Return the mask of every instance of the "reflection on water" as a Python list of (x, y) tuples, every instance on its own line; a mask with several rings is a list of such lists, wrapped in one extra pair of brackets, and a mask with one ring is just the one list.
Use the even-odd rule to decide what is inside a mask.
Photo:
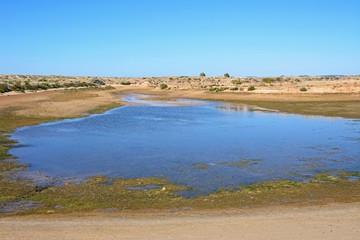
[(188, 100), (181, 100), (169, 103), (152, 102), (135, 95), (124, 99), (137, 104), (114, 109), (105, 113), (77, 119), (72, 119), (17, 129), (11, 136), (23, 146), (11, 149), (10, 153), (19, 158), (22, 163), (31, 163), (30, 167), (26, 174), (36, 173), (56, 178), (72, 179), (99, 175), (128, 178), (135, 177), (165, 177), (174, 183), (188, 186), (190, 190), (182, 193), (188, 196), (208, 193), (221, 188), (233, 188), (260, 181), (280, 179), (306, 180), (310, 176), (318, 172), (342, 170), (347, 171), (360, 171), (360, 122), (356, 120), (337, 118), (314, 117), (308, 118), (296, 115), (254, 111), (246, 106), (238, 106), (236, 111), (227, 111), (222, 108), (230, 105), (218, 102), (196, 101), (196, 105), (182, 104)]

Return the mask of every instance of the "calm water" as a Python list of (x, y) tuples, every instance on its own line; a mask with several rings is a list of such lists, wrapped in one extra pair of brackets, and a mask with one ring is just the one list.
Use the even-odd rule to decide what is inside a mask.
[(77, 179), (97, 175), (128, 178), (139, 177), (165, 177), (174, 183), (188, 186), (190, 190), (184, 194), (188, 196), (208, 193), (221, 188), (233, 188), (259, 181), (281, 179), (307, 180), (312, 175), (319, 172), (340, 170), (351, 171), (360, 171), (360, 121), (351, 119), (317, 117), (254, 111), (249, 110), (247, 106), (234, 106), (219, 102), (195, 101), (195, 105), (187, 106), (177, 106), (173, 104), (163, 104), (139, 100), (133, 95), (125, 99), (138, 104), (114, 109), (102, 114), (76, 119), (53, 122), (36, 126), (19, 128), (12, 135), (12, 139), (19, 141), (20, 147), (9, 150), (11, 154), (19, 158), (21, 162), (31, 164), (28, 173), (55, 179)]

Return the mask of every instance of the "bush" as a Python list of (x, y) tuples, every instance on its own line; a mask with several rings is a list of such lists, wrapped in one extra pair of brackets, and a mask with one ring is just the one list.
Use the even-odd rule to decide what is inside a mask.
[(205, 77), (207, 75), (203, 72), (201, 72), (200, 75), (201, 77)]
[(209, 90), (212, 92), (220, 92), (230, 89), (227, 87), (217, 86), (216, 88), (216, 86), (212, 86)]
[(50, 87), (48, 83), (41, 83), (38, 87), (39, 89), (46, 90), (50, 88)]
[(242, 83), (243, 82), (239, 79), (234, 79), (236, 80), (232, 80), (232, 83), (236, 85), (241, 85)]
[(254, 91), (256, 88), (253, 86), (249, 86), (248, 89), (248, 91)]
[(128, 82), (121, 82), (121, 85), (131, 85), (131, 82), (127, 81)]
[(168, 88), (168, 85), (164, 83), (161, 83), (160, 85), (160, 89), (163, 89), (161, 90)]
[(37, 87), (29, 83), (31, 82), (27, 81), (26, 80), (24, 87), (25, 90), (33, 90), (31, 91), (37, 90)]
[(307, 88), (306, 87), (302, 87), (301, 86), (300, 91), (305, 92), (307, 91)]
[(227, 72), (226, 74), (225, 72), (224, 77), (229, 78), (230, 78), (230, 76)]
[(265, 83), (273, 83), (274, 81), (274, 79), (272, 78), (264, 78), (261, 80)]
[(0, 83), (0, 93), (10, 92), (11, 90), (10, 86), (9, 86), (5, 83)]
[(100, 79), (96, 78), (92, 78), (94, 79), (91, 79), (91, 82), (97, 85), (105, 85), (104, 81)]
[(81, 87), (88, 87), (88, 83), (86, 82), (80, 82), (78, 85)]
[(240, 89), (237, 87), (233, 87), (235, 88), (229, 88), (231, 89), (229, 90), (236, 91)]
[(24, 92), (25, 88), (24, 90), (24, 85), (23, 87), (20, 81), (18, 81), (16, 82), (12, 85), (12, 89), (13, 91), (17, 91)]

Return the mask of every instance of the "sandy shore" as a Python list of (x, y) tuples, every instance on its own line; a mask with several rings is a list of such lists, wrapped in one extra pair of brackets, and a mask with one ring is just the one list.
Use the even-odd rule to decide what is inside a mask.
[(360, 231), (359, 225), (360, 219), (360, 203), (354, 204), (337, 204), (322, 206), (296, 208), (292, 207), (281, 208), (277, 207), (253, 210), (236, 210), (223, 212), (189, 213), (159, 215), (159, 214), (123, 216), (102, 213), (83, 216), (39, 216), (13, 217), (0, 219), (0, 236), (4, 239), (12, 240), (27, 239), (49, 240), (54, 239), (82, 239), (86, 240), (97, 239), (278, 239), (295, 239), (340, 239), (344, 240), (359, 239)]

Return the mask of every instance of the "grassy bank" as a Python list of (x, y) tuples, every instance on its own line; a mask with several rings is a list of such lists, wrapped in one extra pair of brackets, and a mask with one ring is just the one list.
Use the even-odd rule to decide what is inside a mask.
[(359, 109), (360, 105), (360, 101), (337, 101), (321, 102), (317, 101), (303, 102), (269, 101), (241, 101), (241, 103), (249, 104), (258, 106), (262, 108), (271, 109), (286, 113), (290, 113), (306, 115), (322, 116), (335, 117), (356, 118), (360, 118), (360, 113)]

